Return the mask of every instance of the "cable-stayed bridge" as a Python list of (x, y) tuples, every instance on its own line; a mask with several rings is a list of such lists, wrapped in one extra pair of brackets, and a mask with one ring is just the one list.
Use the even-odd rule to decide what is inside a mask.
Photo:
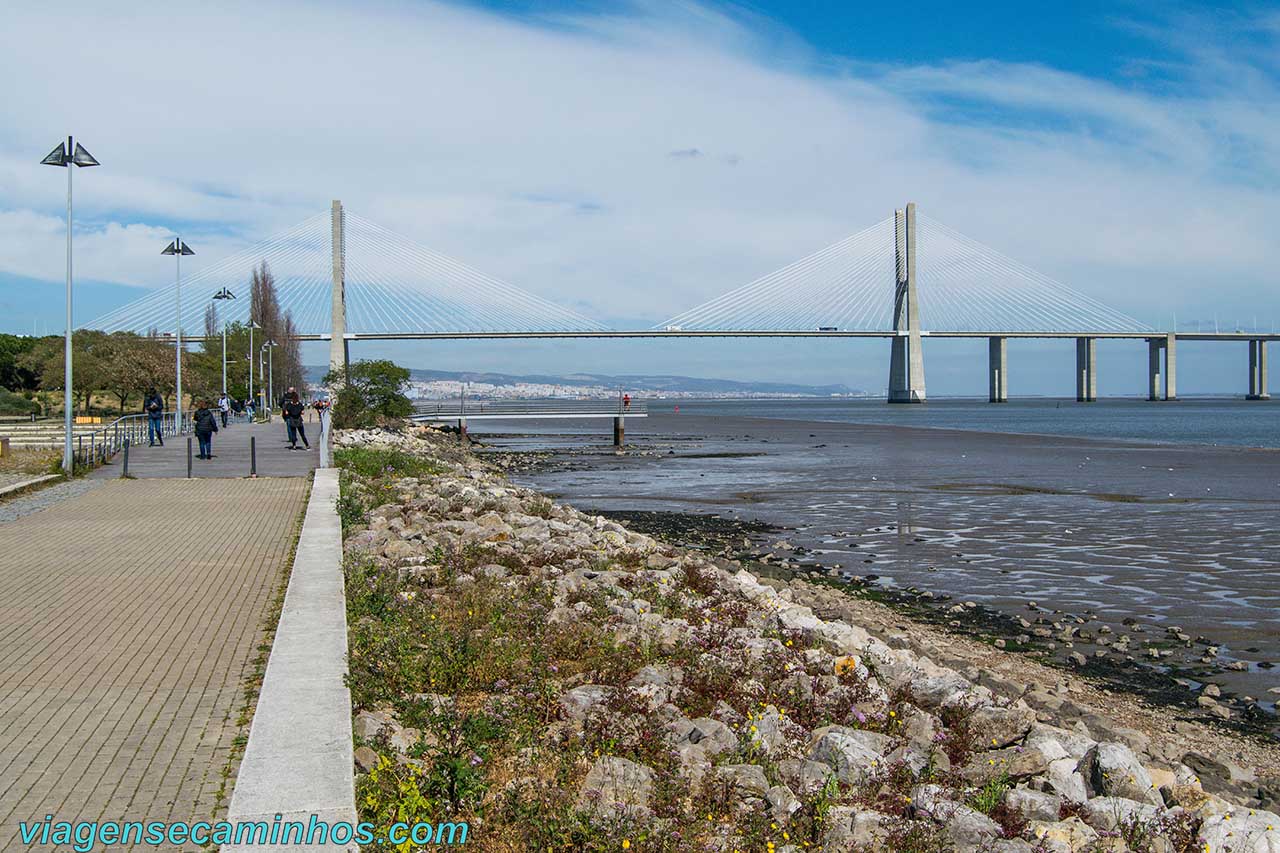
[[(275, 278), (281, 309), (290, 312), (302, 340), (329, 340), (331, 367), (345, 366), (351, 340), (504, 338), (817, 337), (883, 337), (891, 340), (889, 402), (925, 401), (923, 339), (931, 336), (989, 339), (989, 400), (1007, 401), (1008, 338), (1075, 338), (1077, 400), (1096, 400), (1096, 343), (1103, 338), (1146, 339), (1149, 347), (1148, 399), (1176, 399), (1176, 343), (1178, 339), (1249, 341), (1249, 399), (1267, 399), (1267, 341), (1280, 337), (1273, 332), (1161, 332), (916, 211), (914, 203), (851, 236), (647, 329), (618, 330), (474, 269), (348, 211), (336, 200), (328, 213), (314, 216), (281, 234), (221, 260), (95, 320), (86, 327), (110, 331), (173, 333), (177, 286), (191, 303), (222, 288), (243, 289), (254, 268), (265, 262)], [(220, 321), (249, 321), (250, 299), (224, 301)]]

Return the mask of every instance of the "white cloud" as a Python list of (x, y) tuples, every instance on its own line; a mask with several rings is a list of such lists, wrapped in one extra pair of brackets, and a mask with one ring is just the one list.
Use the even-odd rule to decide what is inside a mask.
[[(440, 3), (222, 3), (191, 7), (77, 3), (9, 8), (0, 41), (0, 76), (9, 81), (0, 114), (0, 269), (58, 280), (62, 182), (37, 162), (65, 129), (76, 131), (104, 166), (77, 174), (77, 207), (90, 227), (76, 255), (82, 275), (137, 284), (164, 284), (169, 270), (152, 256), (176, 220), (203, 240), (196, 266), (321, 210), (337, 196), (359, 213), (479, 268), (596, 316), (662, 319), (878, 220), (910, 198), (938, 219), (1144, 319), (1168, 300), (1188, 315), (1256, 298), (1278, 264), (1276, 177), (1280, 171), (1280, 120), (1271, 68), (1204, 43), (1185, 46), (1184, 88), (1172, 94), (1121, 86), (1043, 67), (986, 62), (829, 72), (830, 63), (764, 20), (730, 17), (704, 5), (645, 4), (618, 14), (527, 22)], [(1258, 21), (1254, 37), (1275, 46), (1274, 18), (1268, 33)], [(983, 105), (981, 122), (964, 105)]]

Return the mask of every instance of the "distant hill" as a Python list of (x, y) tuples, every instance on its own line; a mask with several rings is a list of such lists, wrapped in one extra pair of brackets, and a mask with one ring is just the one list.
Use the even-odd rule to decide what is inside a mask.
[[(794, 394), (827, 397), (833, 395), (861, 396), (866, 393), (841, 384), (817, 385), (771, 382), (747, 382), (734, 380), (666, 375), (615, 375), (580, 373), (565, 375), (521, 375), (498, 373), (412, 369), (411, 376), (414, 381), (447, 381), (485, 383), (499, 386), (525, 384), (548, 384), (575, 387), (600, 387), (621, 388), (632, 391), (714, 394)], [(318, 383), (326, 368), (307, 367), (308, 381)]]

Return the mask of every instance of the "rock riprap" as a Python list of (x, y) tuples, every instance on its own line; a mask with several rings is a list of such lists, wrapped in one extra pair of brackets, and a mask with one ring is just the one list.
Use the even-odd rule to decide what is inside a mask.
[(1027, 702), (1022, 691), (993, 688), (860, 625), (820, 616), (789, 586), (766, 582), (729, 561), (675, 547), (513, 485), (447, 433), (416, 428), (341, 432), (334, 437), (342, 480), (352, 690), (358, 747), (357, 798), (362, 818), (373, 822), (466, 820), (473, 848), (503, 850), (760, 850), (789, 853), (813, 850), (1280, 851), (1280, 817), (1247, 797), (1248, 779), (1229, 779), (1213, 792), (1179, 756), (1151, 755), (1139, 734), (1095, 718), (1068, 720)]

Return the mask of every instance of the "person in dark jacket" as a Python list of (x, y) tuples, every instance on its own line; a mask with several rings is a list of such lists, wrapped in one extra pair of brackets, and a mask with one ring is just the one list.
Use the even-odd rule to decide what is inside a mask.
[(296, 447), (297, 439), (294, 421), (287, 415), (286, 410), (292, 398), (296, 393), (296, 389), (291, 385), (282, 395), (279, 401), (279, 406), (282, 418), (286, 427), (286, 440), (291, 446)]
[(212, 434), (218, 431), (217, 415), (208, 407), (207, 401), (200, 399), (194, 417), (194, 428), (199, 444), (199, 454), (197, 458), (208, 460), (212, 458)]
[(143, 405), (144, 411), (148, 418), (148, 426), (149, 446), (153, 446), (158, 443), (163, 447), (163, 424), (164, 404), (163, 399), (154, 388), (150, 388), (145, 396)]
[(305, 407), (296, 391), (293, 391), (283, 404), (283, 414), (288, 425), (291, 441), (290, 450), (296, 450), (296, 440), (300, 437), (305, 447), (309, 450), (309, 443), (306, 436), (303, 418)]

